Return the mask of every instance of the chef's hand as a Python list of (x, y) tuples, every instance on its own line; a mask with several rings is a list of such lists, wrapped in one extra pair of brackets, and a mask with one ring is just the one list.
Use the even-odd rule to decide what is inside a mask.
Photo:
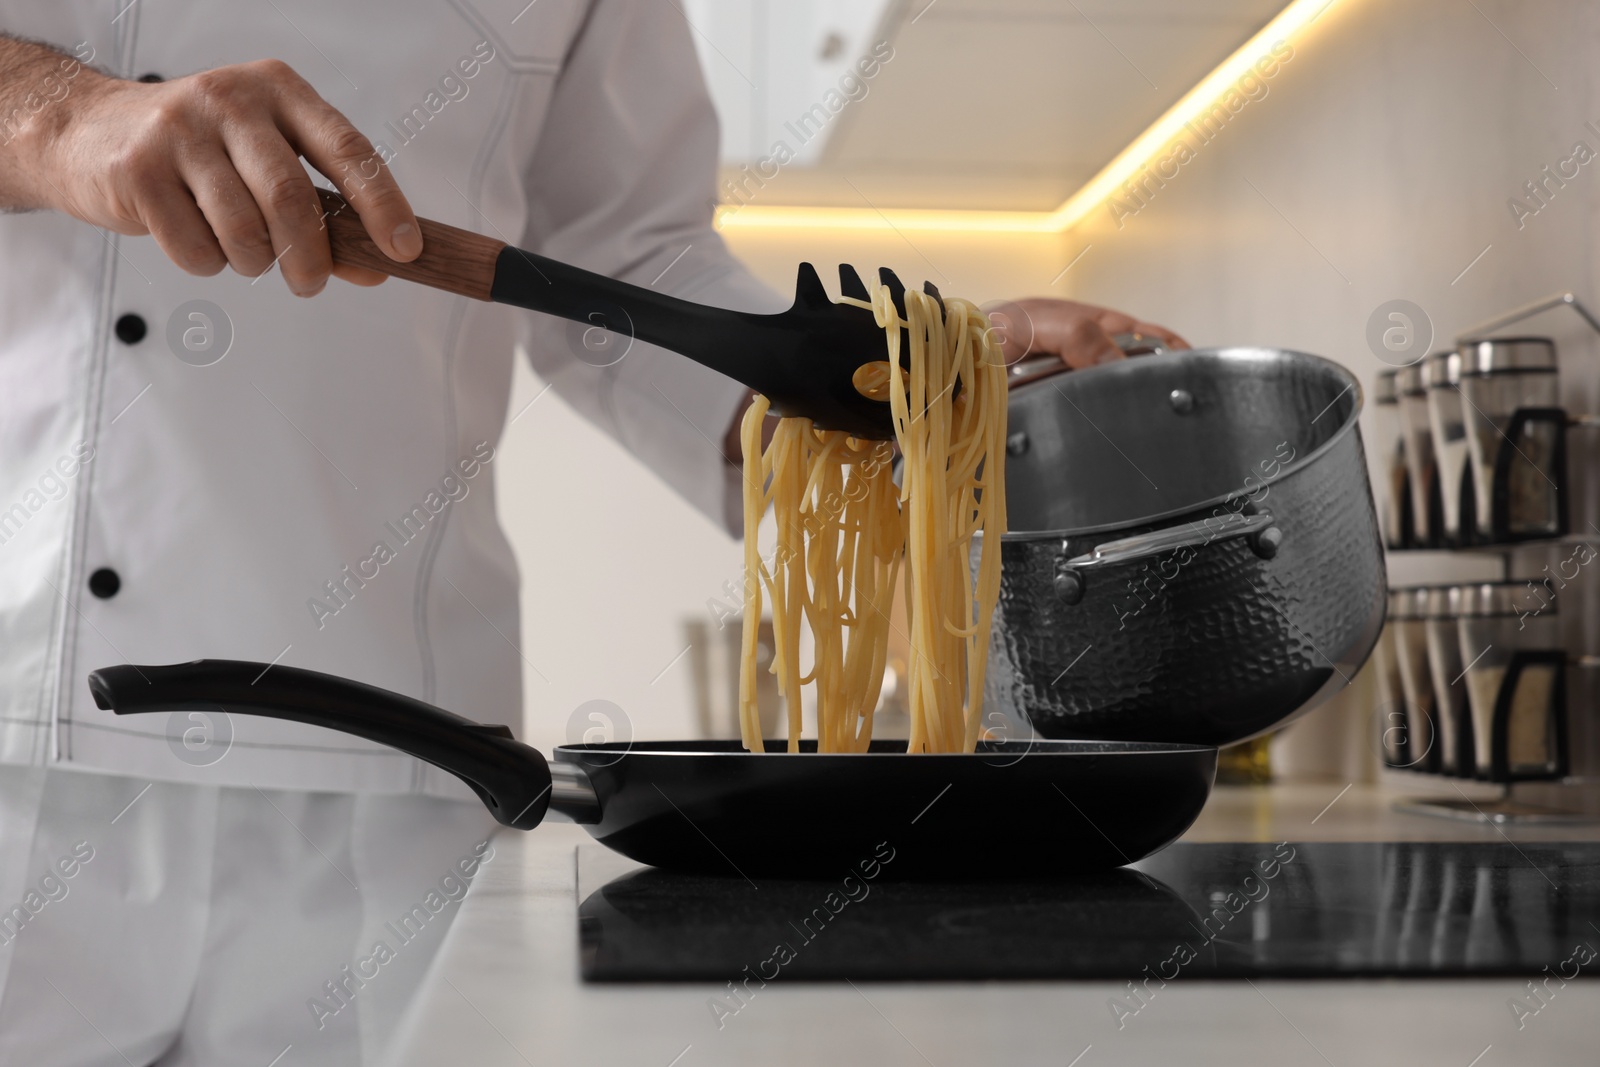
[[(1055, 298), (1027, 298), (999, 304), (988, 311), (995, 335), (1000, 341), (1005, 364), (1010, 366), (1026, 356), (1047, 353), (1059, 356), (1068, 366), (1075, 369), (1123, 358), (1124, 354), (1111, 338), (1118, 333), (1135, 333), (1160, 339), (1172, 350), (1191, 347), (1182, 337), (1163, 327), (1140, 321), (1116, 310)], [(755, 394), (747, 393), (724, 437), (723, 452), (729, 463), (737, 465), (742, 440), (740, 432), (743, 415)], [(777, 421), (769, 418), (763, 428), (763, 444), (769, 443)]]
[(1004, 303), (989, 310), (990, 317), (1000, 341), (1007, 365), (1014, 364), (1025, 356), (1046, 353), (1057, 355), (1070, 367), (1075, 369), (1123, 358), (1123, 353), (1111, 338), (1118, 333), (1135, 333), (1159, 339), (1170, 349), (1184, 349), (1190, 347), (1184, 339), (1164, 327), (1141, 321), (1118, 311), (1072, 301), (1052, 298), (1028, 298)]
[(273, 59), (217, 68), (155, 85), (115, 79), (83, 67), (74, 78), (69, 95), (40, 114), (44, 120), (34, 164), (45, 205), (125, 235), (151, 234), (174, 264), (194, 275), (214, 275), (230, 264), (240, 275), (258, 276), (276, 264), (293, 293), (310, 297), (323, 289), (330, 273), (358, 284), (378, 284), (383, 274), (333, 263), (319, 199), (299, 157), (330, 178), (351, 203), (374, 242), (389, 258), (409, 262), (422, 251), (421, 235), (410, 206), (367, 138), (287, 65)]

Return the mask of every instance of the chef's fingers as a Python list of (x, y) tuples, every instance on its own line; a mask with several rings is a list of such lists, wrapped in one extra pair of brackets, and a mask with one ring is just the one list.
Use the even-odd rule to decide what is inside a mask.
[(290, 144), (315, 168), (330, 179), (355, 210), (372, 240), (385, 255), (400, 262), (415, 259), (422, 249), (421, 233), (410, 205), (372, 143), (337, 110), (320, 97), (304, 80), (296, 75), (277, 105), (277, 118)]
[(999, 345), (1003, 362), (1008, 366), (1017, 362), (1036, 349), (1035, 344), (1037, 329), (1031, 316), (1021, 302), (1006, 301), (987, 309), (986, 316), (990, 324), (987, 331), (991, 340)]
[(239, 274), (254, 278), (264, 273), (272, 266), (275, 255), (267, 224), (252, 192), (235, 168), (233, 162), (218, 144), (214, 149), (180, 162), (181, 175), (232, 268)]
[(366, 268), (340, 263), (335, 261), (332, 268), (332, 274), (343, 280), (360, 286), (373, 287), (389, 279), (389, 275)]
[(1190, 347), (1180, 336), (1159, 325), (1140, 321), (1124, 313), (1111, 309), (1099, 309), (1096, 318), (1099, 325), (1109, 334), (1133, 333), (1160, 339), (1170, 347), (1185, 348)]
[(1020, 301), (1008, 301), (993, 308), (989, 313), (991, 336), (1000, 343), (1003, 359), (1009, 365), (1030, 354), (1049, 354), (1057, 356), (1071, 368), (1081, 368), (1119, 358), (1123, 355), (1111, 338), (1111, 332), (1102, 326), (1102, 320), (1110, 313), (1085, 305), (1050, 299), (1032, 299)]
[(1100, 323), (1089, 317), (1073, 317), (1059, 322), (1042, 322), (1033, 345), (1034, 350), (1057, 354), (1070, 368), (1079, 369), (1123, 358), (1123, 352), (1114, 342), (1111, 335)]
[(1192, 347), (1186, 340), (1176, 333), (1161, 326), (1151, 323), (1137, 322), (1134, 327), (1134, 332), (1147, 336), (1154, 336), (1164, 341), (1169, 349), (1187, 349)]
[(1124, 354), (1112, 338), (1119, 334), (1135, 333), (1160, 339), (1171, 348), (1188, 348), (1183, 338), (1161, 326), (1140, 321), (1122, 312), (1087, 304), (1051, 298), (1031, 298), (1004, 302), (990, 310), (991, 336), (1002, 345), (1003, 358), (1009, 365), (1027, 354), (1044, 353), (1058, 355), (1069, 367), (1080, 368), (1121, 358)]
[(174, 176), (171, 180), (143, 186), (140, 196), (141, 214), (150, 233), (170, 260), (187, 273), (205, 276), (215, 275), (225, 267), (228, 261), (208, 221), (185, 186)]
[(297, 296), (312, 296), (323, 289), (333, 264), (320, 201), (309, 176), (294, 151), (276, 128), (269, 124), (225, 127), (224, 140), (230, 156), (261, 210), (271, 238), (275, 260), (286, 283)]
[(1117, 310), (1108, 308), (1098, 308), (1085, 305), (1086, 309), (1091, 312), (1091, 316), (1104, 331), (1109, 334), (1132, 332), (1137, 324), (1133, 317)]

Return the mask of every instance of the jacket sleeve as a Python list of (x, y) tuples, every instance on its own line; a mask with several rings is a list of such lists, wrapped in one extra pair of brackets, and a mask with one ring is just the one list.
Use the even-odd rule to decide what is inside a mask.
[[(567, 57), (525, 178), (528, 197), (527, 246), (559, 260), (698, 302), (739, 310), (776, 312), (791, 302), (761, 284), (732, 256), (712, 226), (720, 132), (683, 14), (672, 3), (596, 0)], [(622, 444), (695, 507), (737, 537), (742, 533), (738, 456), (724, 456), (724, 440), (745, 396), (744, 386), (674, 353), (639, 342), (628, 343), (550, 316), (535, 315), (528, 347), (534, 370), (588, 420)]]

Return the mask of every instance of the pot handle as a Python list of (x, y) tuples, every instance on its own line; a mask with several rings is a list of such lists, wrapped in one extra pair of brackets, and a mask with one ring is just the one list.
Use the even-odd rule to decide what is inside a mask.
[(1192, 523), (1160, 529), (1104, 543), (1086, 553), (1065, 561), (1063, 566), (1078, 569), (1096, 569), (1138, 561), (1186, 547), (1200, 547), (1217, 541), (1258, 534), (1261, 545), (1256, 551), (1270, 559), (1282, 541), (1282, 534), (1274, 526), (1275, 519), (1269, 510), (1250, 515), (1232, 513), (1222, 518), (1220, 524)]
[(1170, 351), (1165, 342), (1160, 339), (1135, 332), (1124, 332), (1112, 335), (1112, 340), (1127, 356), (1152, 355), (1164, 355)]
[(1249, 537), (1251, 550), (1262, 559), (1269, 559), (1275, 556), (1284, 538), (1270, 511), (1263, 509), (1254, 514), (1231, 513), (1214, 522), (1210, 519), (1155, 530), (1100, 544), (1085, 554), (1058, 561), (1054, 578), (1054, 588), (1068, 603), (1077, 604), (1085, 593), (1085, 571), (1133, 563), (1183, 548), (1192, 548), (1239, 537)]
[[(1042, 353), (1025, 356), (1009, 368), (1009, 385), (1014, 388), (1070, 370), (1055, 353)], [(1170, 351), (1161, 339), (1133, 332), (1114, 334), (1111, 339), (1126, 356), (1163, 355)]]
[(88, 683), (97, 707), (120, 715), (214, 709), (315, 725), (364, 738), (397, 749), (448, 771), (471, 787), (500, 824), (526, 830), (539, 825), (551, 803), (552, 775), (544, 757), (536, 750), (515, 740), (508, 726), (481, 724), (403, 695), (332, 675), (291, 667), (243, 661), (205, 659), (165, 666), (118, 665), (89, 672)]

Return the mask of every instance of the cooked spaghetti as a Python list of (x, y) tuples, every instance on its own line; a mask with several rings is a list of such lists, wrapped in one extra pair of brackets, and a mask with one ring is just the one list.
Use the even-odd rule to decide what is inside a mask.
[[(934, 299), (918, 291), (905, 292), (906, 318), (900, 318), (887, 286), (880, 286), (871, 302), (844, 300), (872, 310), (887, 339), (887, 362), (870, 365), (855, 377), (858, 390), (888, 399), (903, 466), (901, 486), (893, 482), (891, 446), (816, 428), (805, 418), (782, 418), (764, 451), (761, 427), (770, 405), (758, 396), (742, 422), (746, 572), (740, 690), (741, 733), (746, 749), (763, 750), (756, 696), (757, 640), (765, 600), (770, 600), (775, 644), (772, 666), (787, 713), (788, 751), (799, 749), (803, 686), (815, 687), (819, 752), (866, 751), (884, 676), (893, 599), (902, 570), (911, 649), (904, 680), (911, 720), (909, 752), (971, 752), (979, 736), (988, 641), (1000, 580), (1000, 536), (1005, 529), (1006, 370), (984, 315), (966, 300), (946, 299), (943, 319)], [(755, 532), (768, 505), (775, 511), (777, 543), (769, 564), (760, 557)], [(802, 627), (813, 635), (810, 669), (801, 666)], [(981, 532), (978, 565), (970, 565), (973, 537)], [(902, 367), (902, 328), (909, 334), (908, 367)]]

